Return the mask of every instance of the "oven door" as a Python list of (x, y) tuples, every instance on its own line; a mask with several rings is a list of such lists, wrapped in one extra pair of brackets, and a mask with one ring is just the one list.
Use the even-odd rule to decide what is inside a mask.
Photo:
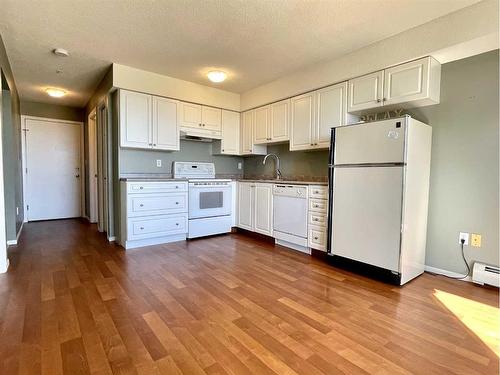
[(189, 219), (202, 218), (231, 215), (231, 185), (198, 185), (195, 183), (189, 183)]

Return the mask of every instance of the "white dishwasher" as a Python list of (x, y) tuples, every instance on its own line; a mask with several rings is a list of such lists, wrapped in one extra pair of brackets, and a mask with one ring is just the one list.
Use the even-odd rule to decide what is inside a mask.
[(308, 233), (307, 226), (308, 202), (308, 186), (302, 185), (275, 184), (273, 187), (273, 230), (276, 243), (307, 253), (311, 253), (308, 247), (307, 235)]

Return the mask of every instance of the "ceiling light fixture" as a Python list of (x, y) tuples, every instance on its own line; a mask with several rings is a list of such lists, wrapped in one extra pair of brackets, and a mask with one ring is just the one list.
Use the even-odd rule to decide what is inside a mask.
[(207, 76), (209, 80), (215, 83), (223, 82), (227, 77), (227, 75), (225, 72), (221, 71), (212, 71), (208, 72)]
[(62, 90), (63, 89), (51, 88), (47, 88), (46, 91), (49, 96), (57, 98), (64, 97), (62, 96), (66, 95), (66, 91)]
[(57, 48), (52, 51), (55, 55), (62, 57), (67, 57), (69, 56), (69, 52), (66, 50), (61, 48)]

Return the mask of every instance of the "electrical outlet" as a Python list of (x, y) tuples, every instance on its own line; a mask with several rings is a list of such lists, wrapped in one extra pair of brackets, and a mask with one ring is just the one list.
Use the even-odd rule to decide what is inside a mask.
[(157, 167), (161, 167), (162, 165), (162, 160), (161, 159), (157, 159), (156, 161), (156, 165)]
[(241, 170), (242, 168), (242, 162), (238, 162), (237, 166), (238, 170)]
[(464, 245), (469, 245), (469, 233), (465, 232), (460, 232), (459, 235), (459, 243), (460, 245), (463, 238), (465, 240)]
[(472, 233), (471, 236), (471, 246), (476, 247), (481, 247), (481, 235), (479, 234)]

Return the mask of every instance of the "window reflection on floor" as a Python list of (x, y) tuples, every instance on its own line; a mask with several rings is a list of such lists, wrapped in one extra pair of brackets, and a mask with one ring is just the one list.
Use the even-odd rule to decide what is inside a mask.
[(498, 357), (500, 353), (500, 312), (499, 308), (488, 305), (439, 290), (435, 289), (434, 296), (466, 326), (470, 330), (494, 352)]

